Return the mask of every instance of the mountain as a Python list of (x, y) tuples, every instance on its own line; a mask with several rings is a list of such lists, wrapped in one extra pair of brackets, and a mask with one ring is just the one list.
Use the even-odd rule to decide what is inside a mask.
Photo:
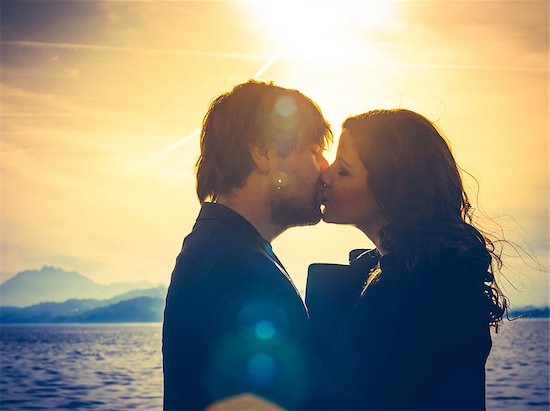
[(149, 282), (129, 283), (116, 283), (108, 285), (97, 284), (78, 272), (68, 272), (58, 268), (45, 266), (40, 270), (29, 270), (18, 273), (12, 278), (0, 285), (0, 306), (22, 307), (44, 302), (62, 302), (72, 298), (81, 299), (93, 299), (104, 300), (132, 290), (150, 288), (154, 286)]
[(156, 288), (135, 290), (119, 295), (107, 300), (83, 299), (70, 299), (62, 303), (49, 302), (37, 304), (27, 307), (0, 307), (0, 323), (40, 323), (47, 322), (51, 323), (66, 322), (151, 322), (162, 321), (162, 317), (166, 288), (161, 286)]
[(164, 299), (148, 297), (139, 297), (123, 301), (109, 306), (94, 309), (79, 316), (74, 319), (75, 322), (99, 322), (103, 323), (114, 322), (161, 322), (163, 319)]
[(43, 322), (63, 322), (65, 318), (68, 318), (102, 306), (108, 305), (107, 300), (99, 301), (101, 300), (87, 299), (85, 300), (71, 299), (61, 303), (48, 302), (34, 305), (27, 307), (15, 307), (11, 306), (5, 307), (0, 307), (0, 323), (21, 323), (34, 322), (38, 323)]
[(141, 289), (135, 289), (116, 296), (108, 300), (109, 304), (113, 304), (119, 302), (132, 299), (139, 297), (145, 297), (158, 298), (163, 300), (166, 298), (167, 288), (161, 285), (153, 288)]

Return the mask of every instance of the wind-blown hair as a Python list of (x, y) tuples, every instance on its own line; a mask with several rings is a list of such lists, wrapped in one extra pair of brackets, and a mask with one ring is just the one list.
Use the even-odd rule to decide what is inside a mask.
[(363, 163), (368, 172), (368, 182), (388, 224), (379, 233), (380, 247), (388, 253), (401, 256), (412, 270), (423, 257), (434, 263), (443, 263), (449, 266), (458, 265), (466, 269), (458, 271), (466, 278), (461, 278), (462, 283), (480, 291), (490, 324), (497, 327), (507, 309), (507, 300), (498, 286), (494, 276), (502, 267), (501, 252), (495, 248), (495, 242), (474, 225), (472, 208), (464, 188), (459, 169), (448, 145), (442, 135), (428, 119), (412, 111), (401, 109), (372, 111), (349, 118), (343, 123), (343, 128), (350, 132)]
[(251, 80), (234, 87), (232, 91), (221, 95), (212, 102), (204, 118), (200, 138), (200, 155), (196, 164), (197, 194), (201, 204), (209, 199), (215, 202), (220, 195), (228, 194), (234, 189), (241, 186), (254, 168), (254, 164), (250, 152), (250, 145), (254, 144), (267, 147), (273, 145), (279, 154), (284, 157), (294, 149), (298, 141), (306, 139), (325, 147), (333, 140), (329, 123), (324, 118), (317, 104), (297, 90), (284, 88), (273, 84)]

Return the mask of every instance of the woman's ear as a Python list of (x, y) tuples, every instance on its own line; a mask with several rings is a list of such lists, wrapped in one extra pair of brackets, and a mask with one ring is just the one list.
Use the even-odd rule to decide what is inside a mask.
[(257, 169), (260, 173), (265, 174), (269, 173), (271, 167), (270, 160), (269, 151), (265, 145), (259, 145), (251, 143), (249, 146), (249, 150), (253, 161)]

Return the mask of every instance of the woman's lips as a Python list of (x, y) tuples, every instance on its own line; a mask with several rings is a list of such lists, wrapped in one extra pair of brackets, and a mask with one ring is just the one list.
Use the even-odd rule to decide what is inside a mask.
[(321, 202), (320, 200), (321, 208), (321, 212), (324, 213), (326, 209), (327, 205), (329, 202), (325, 194), (325, 192), (321, 192)]

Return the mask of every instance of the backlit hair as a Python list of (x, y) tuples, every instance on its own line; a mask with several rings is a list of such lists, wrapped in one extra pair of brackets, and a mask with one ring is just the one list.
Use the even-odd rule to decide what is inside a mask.
[(430, 121), (421, 115), (405, 109), (372, 111), (349, 118), (343, 123), (343, 128), (349, 131), (356, 145), (361, 159), (368, 172), (369, 184), (388, 224), (379, 233), (380, 247), (389, 254), (397, 255), (404, 259), (409, 268), (415, 268), (420, 258), (428, 258), (432, 263), (459, 264), (466, 269), (460, 271), (464, 283), (480, 290), (483, 296), (490, 324), (497, 326), (507, 309), (507, 300), (499, 288), (493, 274), (502, 268), (501, 251), (495, 249), (495, 241), (473, 224), (473, 211), (464, 188), (460, 172), (450, 148), (440, 132)]
[(297, 90), (284, 88), (273, 84), (251, 80), (234, 87), (232, 91), (223, 94), (212, 102), (204, 118), (200, 139), (200, 155), (196, 164), (197, 194), (201, 204), (207, 200), (216, 201), (220, 195), (229, 194), (233, 189), (241, 186), (255, 166), (250, 153), (250, 145), (268, 146), (273, 145), (281, 156), (285, 156), (293, 150), (300, 139), (311, 141), (325, 147), (333, 140), (329, 124), (324, 118), (317, 104)]

